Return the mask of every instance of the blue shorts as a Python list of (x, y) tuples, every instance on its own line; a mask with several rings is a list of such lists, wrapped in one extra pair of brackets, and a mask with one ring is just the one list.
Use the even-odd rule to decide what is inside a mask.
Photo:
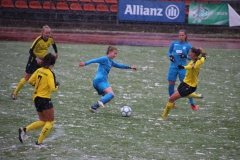
[(111, 87), (110, 86), (110, 84), (106, 81), (101, 80), (97, 79), (94, 79), (93, 82), (93, 86), (96, 90), (98, 93), (98, 95), (104, 95), (104, 89)]
[(184, 69), (173, 68), (169, 68), (167, 79), (167, 80), (172, 82), (176, 82), (177, 78), (177, 76), (179, 76), (179, 80), (182, 82), (185, 77), (186, 73), (186, 70)]

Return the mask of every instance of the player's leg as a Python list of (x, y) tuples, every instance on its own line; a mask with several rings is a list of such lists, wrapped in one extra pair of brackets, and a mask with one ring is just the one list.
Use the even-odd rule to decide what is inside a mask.
[(98, 101), (98, 103), (100, 106), (101, 107), (105, 107), (103, 105), (110, 101), (110, 100), (114, 98), (114, 93), (111, 87), (109, 87), (105, 89), (104, 90), (105, 95)]
[(51, 99), (42, 98), (44, 99), (42, 99), (43, 101), (43, 105), (42, 103), (43, 107), (43, 118), (42, 116), (40, 120), (44, 120), (46, 122), (44, 126), (43, 127), (37, 142), (36, 141), (36, 145), (42, 144), (43, 141), (47, 136), (50, 132), (53, 126), (54, 122), (54, 109), (52, 104)]
[[(183, 81), (183, 80), (186, 74), (186, 70), (180, 69), (179, 72), (179, 79), (182, 83)], [(192, 109), (197, 108), (198, 108), (194, 103), (194, 99), (193, 98), (189, 98), (189, 101)]]
[(25, 69), (25, 73), (24, 77), (20, 80), (15, 90), (11, 95), (12, 99), (15, 100), (17, 99), (17, 96), (19, 92), (25, 84), (29, 79), (34, 72), (36, 70), (40, 67), (37, 63), (35, 59), (34, 60), (34, 56), (30, 55), (28, 61), (28, 62)]
[(94, 87), (97, 91), (99, 95), (103, 95), (103, 96), (98, 102), (93, 105), (90, 109), (91, 112), (97, 113), (96, 109), (97, 110), (100, 107), (104, 107), (104, 103), (105, 104), (111, 100), (113, 97), (114, 99), (114, 93), (109, 83), (107, 82), (101, 82), (93, 81), (93, 85)]
[[(167, 79), (168, 81), (168, 89), (169, 97), (175, 92), (175, 88), (174, 90), (175, 87), (175, 83), (177, 78), (177, 73), (178, 75), (177, 70), (178, 69), (171, 69), (169, 68)], [(172, 106), (175, 107), (175, 104)]]
[(170, 96), (169, 100), (166, 105), (163, 113), (161, 117), (160, 116), (160, 120), (161, 120), (167, 117), (173, 107), (174, 103), (174, 101), (180, 98), (181, 98), (181, 96), (177, 90), (175, 93)]
[(14, 100), (18, 98), (17, 97), (18, 93), (28, 80), (30, 78), (31, 74), (25, 73), (24, 78), (21, 79), (18, 84), (12, 95), (12, 99)]
[(176, 69), (169, 68), (167, 79), (169, 84), (168, 85), (169, 98), (175, 91), (174, 88), (175, 87), (175, 83), (177, 78), (177, 74), (178, 74)]
[(34, 101), (35, 107), (38, 113), (39, 119), (39, 121), (36, 121), (32, 123), (26, 127), (22, 128), (24, 127), (22, 127), (18, 129), (19, 133), (19, 140), (22, 144), (26, 133), (31, 130), (34, 130), (40, 128), (44, 126), (46, 122), (45, 119), (43, 112), (43, 108), (41, 106), (42, 103), (40, 98), (38, 97), (36, 97)]

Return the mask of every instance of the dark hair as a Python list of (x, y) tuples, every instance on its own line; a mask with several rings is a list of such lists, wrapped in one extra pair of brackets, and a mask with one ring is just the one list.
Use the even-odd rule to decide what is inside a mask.
[(55, 56), (50, 53), (48, 53), (43, 59), (43, 60), (41, 64), (42, 67), (47, 68), (51, 65), (54, 65), (56, 60)]
[(187, 31), (182, 29), (181, 30), (180, 29), (178, 33), (181, 32), (183, 32), (186, 36), (185, 40), (187, 43)]
[(192, 46), (191, 51), (197, 55), (195, 56), (199, 56), (201, 54), (202, 57), (206, 57), (207, 53), (201, 48), (193, 47)]
[(110, 51), (117, 50), (115, 47), (109, 46), (106, 53), (108, 55)]

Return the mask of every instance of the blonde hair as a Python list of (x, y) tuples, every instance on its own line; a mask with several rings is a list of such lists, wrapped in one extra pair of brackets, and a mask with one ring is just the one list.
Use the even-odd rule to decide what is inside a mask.
[(45, 25), (42, 27), (41, 34), (42, 35), (44, 34), (42, 33), (46, 30), (44, 29), (49, 29), (51, 28), (47, 25)]

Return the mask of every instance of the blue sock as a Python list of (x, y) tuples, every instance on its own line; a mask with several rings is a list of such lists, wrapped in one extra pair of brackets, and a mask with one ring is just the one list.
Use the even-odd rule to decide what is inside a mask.
[(99, 105), (96, 103), (90, 108), (95, 109), (99, 108)]
[[(112, 93), (108, 93), (104, 95), (100, 100), (104, 105), (106, 103), (109, 102), (113, 97), (114, 99), (114, 95)], [(99, 106), (96, 102), (91, 108), (95, 109), (99, 108)]]
[(194, 103), (194, 99), (193, 98), (189, 98), (189, 101), (192, 106)]
[(173, 84), (169, 84), (168, 86), (169, 96), (171, 96), (174, 92), (174, 87), (175, 85)]
[(113, 98), (114, 98), (114, 94), (110, 93), (108, 93), (104, 95), (100, 100), (103, 104), (107, 103), (108, 102)]

